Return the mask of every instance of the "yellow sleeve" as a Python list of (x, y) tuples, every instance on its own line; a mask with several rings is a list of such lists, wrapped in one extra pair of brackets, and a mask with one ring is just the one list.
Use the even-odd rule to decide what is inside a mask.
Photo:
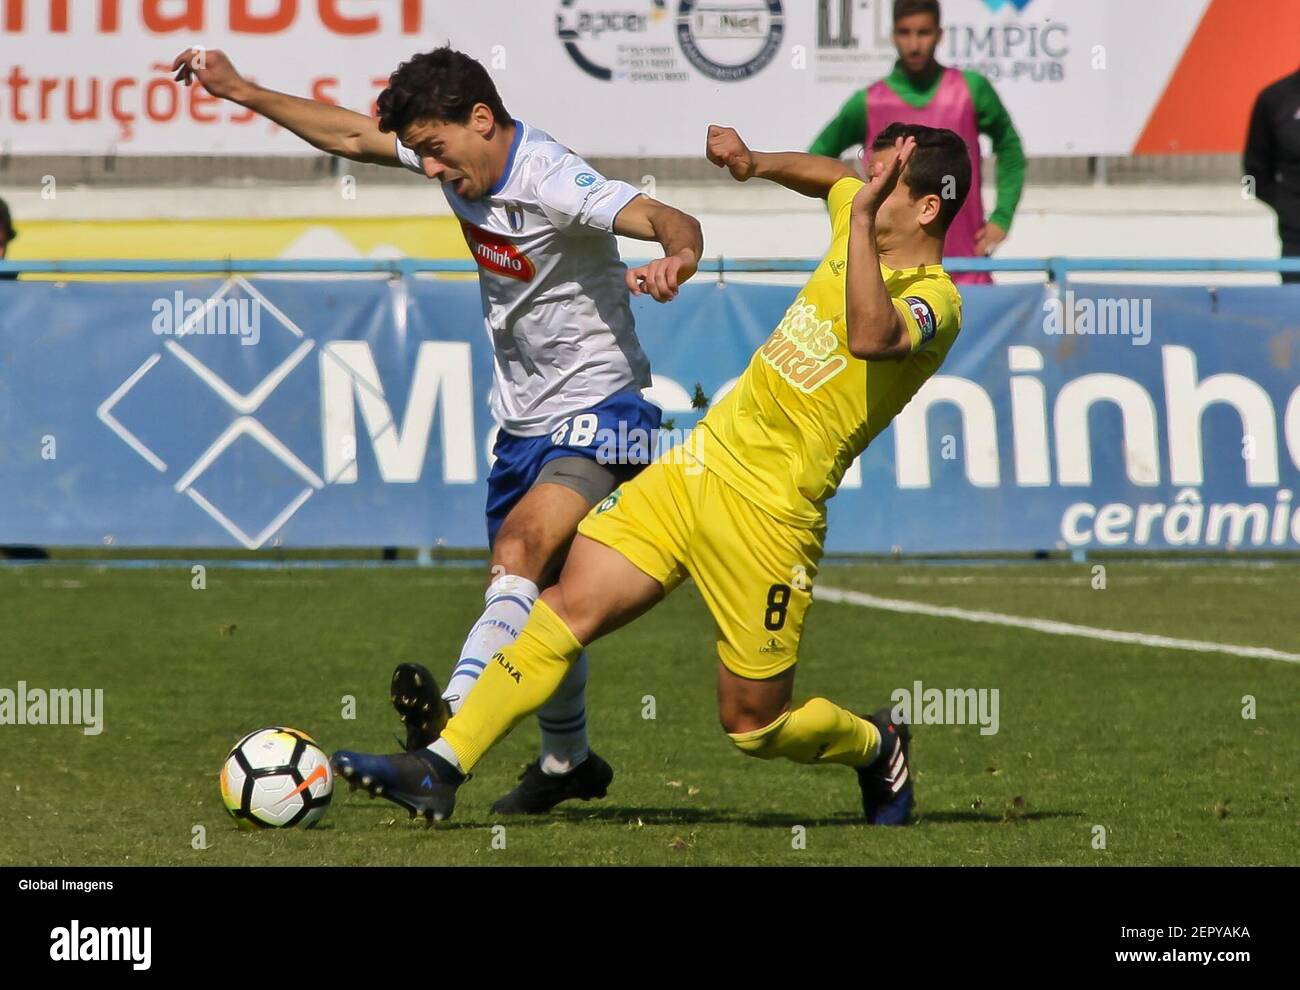
[(848, 226), (852, 201), (865, 183), (855, 176), (845, 176), (837, 181), (829, 192), (827, 200), (828, 210), (831, 220), (833, 237), (837, 237)]
[(933, 284), (923, 282), (909, 286), (905, 295), (894, 299), (894, 305), (902, 315), (910, 338), (913, 352), (926, 348), (938, 339), (947, 348), (960, 330), (961, 308), (960, 298), (950, 284), (945, 285), (937, 279)]

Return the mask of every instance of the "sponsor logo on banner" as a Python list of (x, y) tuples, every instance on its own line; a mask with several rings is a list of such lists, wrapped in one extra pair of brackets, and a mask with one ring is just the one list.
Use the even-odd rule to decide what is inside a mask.
[[(996, 22), (949, 22), (944, 25), (944, 37), (937, 55), (943, 63), (978, 70), (992, 80), (1059, 81), (1064, 80), (1064, 59), (1069, 53), (1069, 28), (1058, 20), (1022, 21), (1018, 17), (1034, 0), (982, 0), (990, 14), (1004, 13)], [(888, 75), (898, 57), (893, 40), (893, 0), (817, 0), (817, 40), (815, 70), (817, 83), (842, 83), (861, 86)], [(980, 12), (977, 6), (973, 11), (959, 10), (968, 14)]]
[(784, 39), (785, 25), (781, 0), (678, 0), (675, 18), (670, 18), (667, 0), (628, 0), (620, 5), (606, 0), (559, 0), (555, 31), (572, 61), (586, 74), (600, 81), (661, 82), (689, 83), (695, 73), (721, 82), (749, 79), (772, 62)]
[(814, 66), (817, 82), (859, 86), (888, 74), (898, 56), (892, 38), (892, 0), (817, 0), (817, 43)]
[[(480, 481), (497, 431), (475, 428), (493, 375), (475, 286), (459, 280), (247, 280), (188, 285), (186, 298), (205, 294), (203, 314), (228, 300), (255, 299), (262, 314), (256, 347), (200, 331), (201, 312), (182, 307), (186, 323), (165, 336), (151, 332), (151, 303), (176, 291), (175, 283), (0, 284), (0, 351), (14, 354), (32, 384), (8, 408), (13, 436), (41, 436), (51, 423), (80, 424), (72, 462), (45, 437), (41, 451), (11, 456), (0, 474), (0, 542), (51, 545), (210, 545), (224, 534), (251, 548), (269, 545), (419, 545), (482, 543)], [(859, 551), (1081, 547), (1271, 549), (1300, 547), (1300, 346), (1286, 302), (1251, 286), (1218, 301), (1201, 286), (1142, 287), (1142, 333), (1150, 345), (1136, 348), (1138, 324), (1114, 324), (1102, 298), (1077, 285), (1061, 314), (1075, 332), (1056, 334), (1041, 310), (1057, 286), (976, 286), (967, 300), (969, 325), (980, 327), (979, 346), (959, 346), (845, 476), (831, 507), (830, 548)], [(850, 370), (841, 334), (809, 303), (741, 284), (731, 288), (735, 317), (719, 322), (711, 293), (685, 294), (670, 315), (645, 305), (637, 313), (647, 350), (663, 354), (648, 396), (684, 426), (698, 414), (685, 383), (699, 382), (717, 405), (751, 355), (752, 327), (779, 325), (754, 361), (802, 390)], [(662, 342), (712, 331), (707, 350), (686, 354)], [(1250, 332), (1224, 333), (1246, 298), (1252, 299)], [(61, 316), (47, 327), (38, 316), (57, 294)], [(1081, 334), (1090, 298), (1100, 322)]]
[(535, 269), (531, 260), (519, 252), (518, 248), (508, 241), (471, 224), (462, 222), (461, 226), (469, 249), (480, 267), (494, 273), (526, 282), (532, 280), (535, 275)]
[(993, 17), (975, 22), (947, 21), (938, 55), (942, 63), (977, 71), (993, 82), (1063, 83), (1066, 79), (1066, 61), (1071, 53), (1071, 28), (1069, 22), (1057, 17), (1038, 19), (1020, 16), (1033, 0), (983, 0)]
[[(280, 134), (253, 112), (212, 97), (202, 86), (181, 86), (172, 79), (170, 54), (200, 38), (207, 46), (233, 49), (242, 70), (252, 76), (284, 67), (279, 51), (329, 52), (328, 66), (304, 59), (292, 78), (278, 80), (287, 90), (320, 101), (365, 110), (386, 84), (395, 49), (405, 54), (437, 30), (435, 6), (427, 0), (398, 0), (375, 4), (301, 3), (284, 0), (166, 3), (155, 0), (109, 0), (70, 3), (66, 0), (5, 0), (0, 3), (0, 35), (6, 42), (3, 79), (5, 153), (222, 153), (241, 147), (265, 153), (300, 154), (292, 133)], [(206, 49), (201, 45), (189, 48), (191, 63), (198, 65)]]
[(667, 34), (668, 17), (667, 0), (632, 0), (616, 5), (608, 0), (561, 0), (556, 17), (557, 35), (569, 56), (582, 71), (600, 81), (625, 80), (637, 82), (687, 81), (690, 75)]
[[(250, 391), (246, 391), (247, 382), (234, 387), (200, 358), (190, 344), (192, 320), (180, 328), (175, 339), (167, 341), (162, 352), (152, 355), (98, 406), (98, 418), (158, 472), (167, 474), (169, 463), (122, 422), (117, 406), (162, 362), (165, 353), (178, 360), (213, 391), (238, 417), (202, 452), (173, 484), (174, 490), (191, 498), (199, 507), (250, 550), (261, 546), (316, 492), (323, 488), (326, 482), (254, 416), (278, 386), (314, 349), (315, 343), (244, 279), (230, 279), (204, 303), (204, 311), (245, 293), (273, 316), (277, 331), (285, 335), (287, 343), (282, 361)], [(290, 499), (260, 531), (252, 534), (228, 515), (230, 507), (221, 508), (198, 486), (211, 467), (232, 445), (254, 442), (290, 473)]]
[(694, 67), (707, 76), (720, 81), (735, 81), (749, 78), (769, 64), (779, 49), (784, 35), (784, 17), (781, 0), (681, 0), (677, 17), (677, 36), (683, 52)]
[[(308, 500), (330, 486), (358, 484), (358, 448), (368, 436), (380, 477), (386, 485), (419, 483), (436, 413), (442, 412), (442, 484), (467, 484), (477, 481), (469, 343), (427, 340), (420, 344), (411, 374), (405, 414), (395, 414), (386, 396), (369, 341), (345, 340), (318, 343), (247, 280), (236, 276), (226, 281), (206, 302), (205, 309), (244, 295), (256, 300), (268, 317), (257, 360), (230, 362), (188, 323), (115, 388), (96, 408), (97, 418), (159, 474), (176, 494), (185, 496), (247, 549), (258, 549), (274, 539)], [(180, 365), (187, 386), (186, 403), (215, 402), (214, 419), (227, 425), (215, 435), (185, 435), (185, 444), (156, 429), (168, 380)], [(320, 390), (319, 421), (297, 436), (297, 451), (281, 433), (295, 427), (275, 398), (282, 384), (310, 367), (314, 354)], [(310, 436), (322, 455), (323, 471), (316, 471), (301, 455), (303, 438)], [(300, 379), (287, 385), (285, 391), (303, 387)], [(363, 429), (355, 422), (359, 410)]]

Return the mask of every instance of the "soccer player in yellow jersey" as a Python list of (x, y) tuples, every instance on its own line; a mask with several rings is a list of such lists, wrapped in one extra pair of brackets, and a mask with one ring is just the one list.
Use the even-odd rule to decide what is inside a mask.
[(804, 154), (752, 152), (731, 128), (709, 127), (708, 158), (741, 181), (760, 176), (828, 202), (832, 233), (830, 249), (736, 385), (700, 422), (695, 440), (669, 452), (594, 508), (582, 523), (558, 582), (542, 594), (518, 640), (493, 656), (469, 699), (427, 750), (384, 757), (340, 750), (333, 761), (344, 778), (431, 820), (451, 815), (456, 788), (488, 749), (547, 700), (585, 645), (643, 614), (690, 575), (717, 623), (719, 720), (735, 745), (750, 756), (855, 767), (868, 823), (905, 824), (914, 804), (906, 725), (893, 725), (887, 707), (865, 718), (824, 698), (792, 700), (799, 643), (826, 532), (825, 506), (850, 464), (940, 366), (961, 328), (961, 298), (941, 264), (945, 232), (970, 189), (971, 169), (963, 140), (951, 131), (895, 123), (874, 141), (866, 183), (837, 160)]

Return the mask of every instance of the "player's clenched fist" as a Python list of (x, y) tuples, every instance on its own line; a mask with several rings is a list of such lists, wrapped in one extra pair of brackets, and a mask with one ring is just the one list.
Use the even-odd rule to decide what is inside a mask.
[(180, 53), (174, 60), (172, 66), (176, 81), (190, 85), (196, 79), (214, 96), (238, 102), (251, 86), (237, 71), (228, 57), (220, 50), (192, 47)]
[(708, 129), (706, 152), (709, 161), (719, 167), (726, 167), (734, 178), (743, 183), (755, 174), (755, 162), (753, 154), (740, 137), (734, 128), (710, 125)]
[(680, 284), (689, 279), (696, 272), (696, 265), (690, 251), (674, 254), (626, 271), (626, 284), (633, 295), (648, 294), (658, 302), (668, 302), (677, 296)]

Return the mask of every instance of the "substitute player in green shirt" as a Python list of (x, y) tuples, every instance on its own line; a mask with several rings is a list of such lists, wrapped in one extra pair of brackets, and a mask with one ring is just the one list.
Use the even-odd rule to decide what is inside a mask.
[[(848, 148), (860, 143), (869, 148), (877, 135), (895, 122), (950, 129), (963, 138), (970, 153), (973, 179), (972, 193), (947, 233), (946, 253), (954, 257), (981, 257), (990, 254), (1006, 237), (1023, 190), (1026, 162), (1020, 138), (1007, 112), (989, 81), (977, 72), (944, 67), (934, 55), (942, 36), (939, 0), (896, 0), (894, 7), (894, 40), (900, 57), (890, 75), (853, 95), (811, 145), (810, 153), (837, 158)], [(980, 133), (990, 136), (996, 160), (997, 204), (986, 223), (981, 197)], [(959, 273), (952, 276), (954, 282), (966, 284), (991, 283), (987, 273)]]

